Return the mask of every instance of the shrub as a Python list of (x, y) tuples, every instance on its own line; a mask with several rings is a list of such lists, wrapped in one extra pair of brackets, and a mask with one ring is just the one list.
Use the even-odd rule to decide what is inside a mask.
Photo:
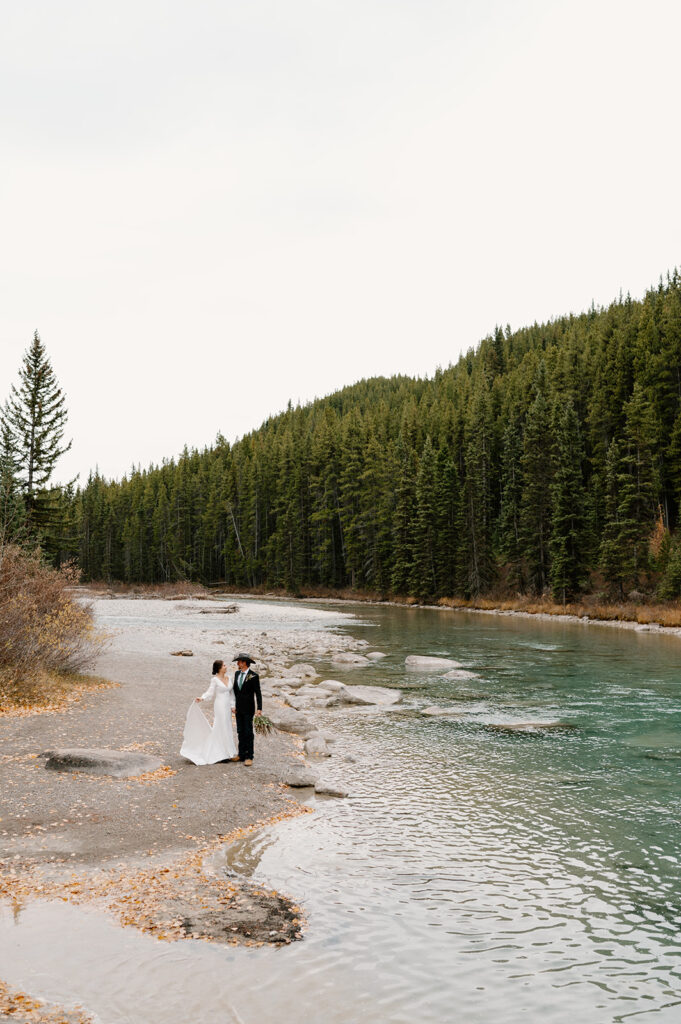
[(0, 548), (0, 688), (4, 691), (3, 696), (16, 696), (28, 691), (48, 673), (76, 672), (90, 665), (101, 646), (103, 638), (94, 629), (91, 607), (75, 598), (70, 588), (77, 582), (78, 572), (73, 566), (66, 566), (58, 571), (44, 565), (38, 553), (26, 551), (13, 544)]

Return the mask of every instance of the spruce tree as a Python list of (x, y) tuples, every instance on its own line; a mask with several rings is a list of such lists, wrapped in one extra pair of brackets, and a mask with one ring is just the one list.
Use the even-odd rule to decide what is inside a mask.
[(434, 504), (436, 528), (436, 596), (452, 596), (457, 592), (457, 572), (460, 555), (460, 547), (463, 524), (463, 490), (460, 485), (456, 466), (450, 453), (442, 448), (438, 453), (435, 474)]
[(620, 447), (617, 441), (613, 439), (607, 451), (605, 471), (605, 509), (602, 538), (599, 551), (599, 563), (605, 579), (611, 588), (616, 589), (619, 597), (624, 597), (624, 580), (629, 568), (622, 549), (619, 510), (618, 472), (621, 458)]
[(37, 331), (30, 346), (24, 355), (17, 386), (12, 385), (10, 395), (0, 416), (0, 421), (15, 454), (17, 473), (23, 493), (30, 526), (33, 531), (48, 527), (54, 505), (46, 488), (58, 459), (71, 448), (71, 442), (62, 444), (67, 416), (65, 396), (60, 387)]
[(0, 550), (7, 544), (24, 542), (26, 538), (26, 512), (20, 489), (18, 477), (19, 467), (9, 429), (4, 420), (0, 425)]
[(522, 590), (524, 586), (524, 578), (520, 530), (521, 518), (521, 504), (523, 488), (521, 459), (523, 450), (522, 433), (518, 422), (514, 419), (507, 426), (504, 432), (502, 442), (501, 475), (501, 504), (499, 522), (499, 548), (508, 568), (508, 582)]
[(551, 503), (551, 535), (549, 544), (551, 556), (550, 579), (553, 597), (563, 602), (575, 596), (583, 586), (588, 572), (587, 513), (586, 492), (583, 479), (583, 467), (584, 453), (579, 422), (572, 403), (568, 401), (563, 407), (554, 409), (552, 429), (553, 439), (553, 479), (550, 487)]
[(649, 540), (654, 528), (658, 507), (656, 503), (659, 485), (655, 442), (656, 428), (655, 417), (640, 387), (636, 384), (632, 395), (625, 407), (625, 430), (622, 440), (613, 439), (609, 448), (606, 465), (606, 512), (600, 554), (600, 562), (605, 578), (622, 599), (628, 586), (638, 587), (643, 572), (650, 568)]
[(548, 407), (541, 389), (528, 413), (525, 425), (522, 460), (523, 478), (520, 530), (524, 557), (531, 587), (536, 594), (541, 595), (548, 583), (549, 577), (550, 554), (549, 545), (551, 512), (550, 507), (551, 460), (550, 421)]
[(493, 498), (493, 441), (494, 433), (489, 388), (485, 376), (481, 375), (473, 391), (470, 404), (471, 408), (464, 451), (465, 464), (464, 513), (465, 551), (467, 557), (466, 596), (484, 593), (490, 588), (496, 576), (496, 564), (493, 546), (492, 512)]
[(415, 496), (415, 511), (413, 529), (413, 559), (409, 581), (410, 592), (422, 599), (436, 595), (437, 589), (437, 541), (438, 531), (436, 497), (436, 455), (429, 435), (427, 436), (421, 456), (416, 479)]

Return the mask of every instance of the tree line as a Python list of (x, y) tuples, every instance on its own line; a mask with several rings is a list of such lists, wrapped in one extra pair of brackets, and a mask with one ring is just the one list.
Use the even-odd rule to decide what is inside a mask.
[(357, 589), (429, 599), (499, 593), (546, 594), (564, 602), (594, 588), (618, 598), (637, 590), (667, 598), (681, 595), (681, 276), (675, 271), (638, 301), (622, 296), (609, 306), (513, 331), (499, 328), (451, 366), (424, 380), (401, 377), (368, 379), (303, 407), (290, 407), (232, 445), (220, 436), (214, 445), (112, 481), (93, 473), (83, 487), (60, 490), (51, 543), (56, 561), (76, 558), (86, 578), (153, 583), (186, 579), (244, 587)]

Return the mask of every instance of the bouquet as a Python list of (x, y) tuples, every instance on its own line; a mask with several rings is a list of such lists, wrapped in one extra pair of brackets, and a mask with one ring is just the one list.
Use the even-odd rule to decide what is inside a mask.
[(254, 716), (254, 729), (256, 733), (263, 735), (267, 735), (274, 731), (274, 725), (271, 720), (264, 714)]

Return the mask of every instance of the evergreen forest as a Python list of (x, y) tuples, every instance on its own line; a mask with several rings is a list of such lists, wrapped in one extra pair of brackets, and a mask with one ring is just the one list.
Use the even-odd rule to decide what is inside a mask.
[(638, 301), (623, 296), (609, 306), (512, 331), (499, 329), (430, 380), (399, 377), (364, 380), (303, 407), (290, 407), (232, 445), (220, 436), (214, 445), (112, 481), (93, 473), (84, 487), (61, 491), (57, 535), (50, 543), (57, 562), (76, 558), (86, 579), (157, 583), (182, 579), (246, 588), (358, 590), (427, 600), (498, 593), (544, 595), (564, 602), (594, 590), (618, 599), (638, 593), (672, 599), (681, 592), (681, 276), (677, 270)]

